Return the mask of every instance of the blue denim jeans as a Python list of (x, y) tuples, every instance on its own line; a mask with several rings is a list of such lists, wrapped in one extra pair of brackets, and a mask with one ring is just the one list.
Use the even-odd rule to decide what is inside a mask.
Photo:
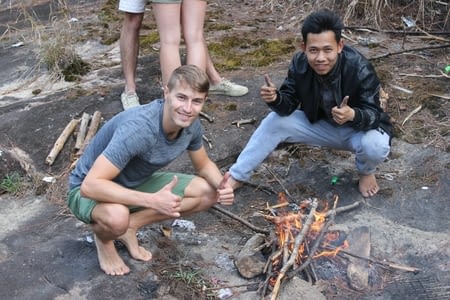
[(366, 175), (373, 174), (378, 164), (385, 160), (389, 153), (390, 149), (389, 141), (391, 137), (380, 128), (367, 131), (357, 131), (346, 125), (334, 126), (323, 119), (314, 123), (310, 123), (303, 111), (297, 110), (289, 116), (280, 116), (274, 112), (269, 113), (260, 124), (251, 137), (246, 146), (239, 156), (236, 162), (230, 169), (231, 174), (234, 179), (241, 181), (248, 181), (253, 172), (280, 143), (299, 143), (351, 151), (355, 154), (355, 163), (359, 174)]

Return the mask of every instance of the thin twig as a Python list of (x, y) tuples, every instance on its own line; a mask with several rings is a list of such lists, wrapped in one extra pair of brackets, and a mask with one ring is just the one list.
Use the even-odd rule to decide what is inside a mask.
[(264, 229), (257, 227), (249, 222), (236, 215), (225, 209), (217, 205), (213, 205), (212, 208), (234, 219), (240, 222), (256, 232), (265, 234), (269, 234), (269, 230)]

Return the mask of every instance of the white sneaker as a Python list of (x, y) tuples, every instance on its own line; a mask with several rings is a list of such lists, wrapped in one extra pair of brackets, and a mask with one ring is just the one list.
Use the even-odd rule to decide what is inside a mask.
[(248, 93), (248, 88), (244, 86), (240, 85), (237, 84), (225, 79), (221, 79), (223, 80), (219, 83), (215, 85), (211, 85), (209, 89), (209, 94), (218, 94), (230, 96), (234, 97), (241, 96), (242, 96)]
[(123, 107), (124, 110), (126, 110), (133, 107), (138, 106), (140, 105), (138, 96), (137, 95), (135, 92), (131, 92), (125, 93), (124, 91), (121, 95), (121, 100)]

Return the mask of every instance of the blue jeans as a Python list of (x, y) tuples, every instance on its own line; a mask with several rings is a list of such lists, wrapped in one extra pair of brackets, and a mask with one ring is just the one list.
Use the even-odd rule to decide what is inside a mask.
[(347, 150), (356, 154), (355, 163), (359, 174), (364, 175), (373, 174), (378, 164), (385, 160), (389, 153), (390, 149), (389, 140), (390, 136), (381, 129), (365, 131), (357, 131), (346, 125), (334, 126), (323, 119), (314, 123), (310, 123), (303, 111), (297, 110), (288, 116), (280, 116), (274, 112), (269, 113), (264, 119), (252, 135), (246, 146), (239, 156), (235, 164), (230, 168), (230, 172), (233, 178), (240, 181), (248, 181), (252, 173), (279, 144), (284, 142), (289, 143), (301, 143), (311, 145)]

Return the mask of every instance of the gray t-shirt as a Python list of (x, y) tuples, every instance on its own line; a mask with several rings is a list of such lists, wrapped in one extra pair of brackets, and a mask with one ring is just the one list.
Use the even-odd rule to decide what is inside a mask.
[(113, 180), (126, 187), (135, 187), (142, 183), (156, 171), (166, 166), (186, 150), (193, 151), (200, 149), (202, 145), (202, 129), (199, 119), (195, 120), (190, 126), (182, 130), (176, 140), (168, 140), (162, 129), (162, 119), (164, 102), (161, 98), (148, 104), (124, 111), (115, 116), (102, 127), (88, 146), (70, 175), (69, 181), (70, 189), (80, 185), (97, 157), (102, 154), (122, 172)]

